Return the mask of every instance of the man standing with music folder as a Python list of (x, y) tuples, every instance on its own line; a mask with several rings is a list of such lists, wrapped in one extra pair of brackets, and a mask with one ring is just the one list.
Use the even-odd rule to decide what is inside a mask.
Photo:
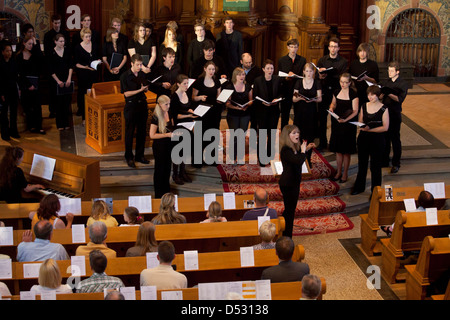
[(389, 114), (389, 128), (386, 134), (386, 140), (385, 149), (382, 162), (383, 167), (389, 167), (389, 158), (392, 144), (393, 153), (391, 173), (398, 173), (400, 166), (400, 161), (402, 150), (400, 135), (400, 130), (402, 119), (402, 104), (407, 95), (408, 89), (408, 85), (406, 81), (400, 77), (400, 67), (398, 62), (391, 62), (388, 67), (388, 74), (389, 78), (383, 84), (381, 89), (382, 95), (381, 97), (385, 106), (388, 108)]
[[(143, 64), (142, 57), (138, 54), (136, 54), (131, 57), (131, 69), (127, 71), (122, 75), (120, 80), (121, 88), (121, 93), (124, 94), (126, 103), (124, 108), (125, 126), (125, 158), (128, 166), (132, 168), (136, 168), (135, 161), (148, 165), (149, 161), (144, 157), (148, 112), (145, 92), (148, 92), (147, 79), (145, 73), (141, 69)], [(136, 142), (135, 153), (134, 157), (132, 152), (134, 133), (136, 129)]]

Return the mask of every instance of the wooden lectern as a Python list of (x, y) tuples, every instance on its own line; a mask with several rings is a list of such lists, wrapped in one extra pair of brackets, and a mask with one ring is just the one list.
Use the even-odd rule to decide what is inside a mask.
[[(90, 94), (85, 94), (86, 116), (86, 144), (101, 154), (125, 151), (125, 119), (123, 113), (125, 102), (124, 95), (120, 93), (120, 81), (97, 83), (93, 85)], [(149, 117), (147, 123), (147, 132), (149, 132), (150, 122), (156, 102), (156, 94), (149, 91), (146, 93), (149, 112)], [(146, 147), (151, 146), (151, 142), (147, 133)]]

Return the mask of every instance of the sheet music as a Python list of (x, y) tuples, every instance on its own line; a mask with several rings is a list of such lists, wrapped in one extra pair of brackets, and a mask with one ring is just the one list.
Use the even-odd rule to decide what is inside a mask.
[(327, 110), (328, 113), (337, 120), (341, 119), (340, 118), (338, 115), (333, 112), (329, 110)]
[(275, 104), (283, 100), (285, 98), (279, 98), (271, 102), (269, 102), (265, 100), (258, 96), (255, 99), (267, 104)]
[(136, 291), (135, 287), (120, 287), (120, 291), (124, 296), (126, 301), (127, 300), (132, 300), (130, 301), (136, 300)]
[(84, 256), (71, 256), (71, 267), (70, 265), (72, 277), (77, 276), (86, 276), (86, 257)]
[(92, 61), (90, 65), (91, 68), (97, 70), (99, 64), (100, 65), (102, 62), (99, 60), (94, 60), (96, 61)]
[(408, 212), (413, 212), (417, 210), (417, 209), (414, 197), (410, 199), (405, 199), (403, 200), (405, 205), (405, 211)]
[(39, 270), (42, 263), (29, 263), (31, 264), (26, 263), (28, 264), (23, 264), (23, 277), (26, 278), (38, 278), (39, 276)]
[(223, 195), (223, 201), (224, 205), (223, 209), (225, 210), (232, 209), (236, 209), (235, 193), (233, 192), (224, 192)]
[(192, 250), (190, 251), (184, 251), (184, 258), (185, 270), (199, 270), (198, 251), (196, 250)]
[(225, 89), (224, 90), (223, 89), (217, 99), (219, 101), (224, 103), (228, 101), (228, 100), (231, 96), (234, 91), (235, 90)]
[(204, 194), (204, 210), (208, 210), (209, 206), (212, 203), (210, 202), (216, 201), (216, 194)]
[(366, 124), (359, 122), (348, 122), (359, 127), (362, 127), (366, 125)]
[(36, 300), (35, 297), (36, 297), (35, 292), (36, 291), (20, 291), (20, 300)]
[(183, 300), (183, 295), (182, 291), (162, 291), (161, 294), (161, 300)]
[(255, 281), (256, 291), (256, 299), (259, 300), (270, 300), (272, 299), (271, 294), (271, 284), (270, 280), (257, 280)]
[(427, 225), (436, 225), (440, 224), (438, 222), (437, 208), (426, 208), (426, 221)]
[(137, 208), (140, 213), (151, 213), (152, 211), (152, 200), (151, 196), (129, 196), (128, 201), (129, 206), (133, 206)]
[(241, 267), (250, 267), (255, 266), (254, 255), (254, 251), (253, 247), (241, 247), (240, 249), (240, 253)]
[(188, 88), (190, 88), (192, 84), (197, 80), (195, 79), (190, 79), (189, 77), (188, 82)]
[(61, 216), (65, 216), (68, 214), (66, 213), (71, 213), (75, 215), (80, 215), (82, 214), (81, 209), (81, 198), (65, 198), (63, 199), (59, 199), (59, 200), (61, 207), (60, 211), (57, 213)]
[(445, 184), (444, 182), (440, 182), (438, 183), (424, 183), (424, 190), (430, 192), (436, 200), (437, 199), (442, 199), (446, 197), (445, 194)]
[(191, 121), (193, 122), (188, 122), (178, 123), (178, 126), (181, 126), (185, 128), (190, 131), (192, 131), (196, 123), (195, 121)]
[(0, 279), (12, 279), (12, 259), (0, 259)]
[(49, 301), (56, 300), (56, 289), (52, 290), (44, 290), (40, 292), (41, 300), (45, 301), (47, 300)]
[(13, 227), (0, 227), (0, 246), (13, 246)]
[(141, 300), (157, 300), (157, 290), (156, 286), (142, 286), (140, 287), (141, 295)]
[(147, 269), (151, 269), (159, 266), (159, 261), (157, 258), (158, 253), (156, 252), (147, 252), (146, 255), (146, 261)]
[(38, 154), (34, 154), (30, 174), (31, 175), (45, 179), (51, 181), (53, 176), (55, 166), (56, 162), (56, 159), (51, 158), (43, 156)]
[(71, 228), (72, 232), (72, 243), (86, 243), (85, 231), (85, 227), (84, 224), (73, 224)]
[(151, 83), (155, 83), (156, 81), (162, 77), (162, 75), (152, 80)]
[(209, 111), (211, 107), (203, 105), (199, 105), (194, 111), (194, 114), (199, 116), (201, 117)]

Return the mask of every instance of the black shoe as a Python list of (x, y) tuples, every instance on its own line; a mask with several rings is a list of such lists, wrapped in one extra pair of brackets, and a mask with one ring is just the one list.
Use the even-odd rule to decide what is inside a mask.
[(39, 134), (44, 135), (47, 133), (43, 130), (41, 130), (40, 129)]
[(10, 141), (11, 140), (10, 137), (4, 136), (2, 136), (2, 140), (6, 141)]
[(131, 168), (136, 168), (135, 162), (134, 161), (130, 159), (131, 160), (127, 160), (127, 165)]
[(13, 138), (14, 138), (18, 139), (22, 137), (17, 133), (18, 134), (13, 134), (9, 135)]
[(342, 176), (342, 173), (340, 176), (336, 178), (337, 177), (334, 177), (328, 178), (332, 181), (337, 181), (341, 180)]
[(179, 185), (184, 185), (184, 183), (180, 176), (176, 175), (173, 175), (172, 178), (175, 183)]
[(139, 159), (135, 159), (135, 161), (143, 164), (148, 164), (151, 162), (148, 160), (144, 157), (143, 157)]
[(54, 113), (50, 113), (49, 116), (49, 118), (53, 119), (51, 118), (56, 118), (56, 114)]
[(357, 195), (364, 192), (364, 190), (353, 190), (351, 193), (351, 195)]
[(390, 171), (390, 173), (394, 173), (394, 174), (398, 172), (400, 168), (399, 166), (393, 166)]
[(192, 183), (192, 181), (189, 177), (185, 171), (180, 174), (180, 178), (185, 182), (190, 183)]

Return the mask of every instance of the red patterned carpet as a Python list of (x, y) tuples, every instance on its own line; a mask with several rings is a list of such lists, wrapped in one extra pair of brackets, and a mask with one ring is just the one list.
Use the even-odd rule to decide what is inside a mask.
[[(312, 164), (310, 176), (303, 179), (300, 188), (299, 200), (297, 205), (294, 223), (294, 236), (334, 232), (349, 230), (353, 228), (353, 224), (343, 212), (346, 206), (344, 202), (339, 198), (338, 193), (340, 188), (338, 184), (328, 179), (333, 174), (334, 170), (328, 162), (323, 157), (319, 152), (314, 151), (311, 160)], [(275, 176), (262, 173), (260, 165), (247, 164), (243, 165), (218, 165), (218, 169), (221, 175), (225, 192), (234, 192), (237, 194), (253, 194), (257, 187), (261, 187), (267, 190), (269, 195), (269, 207), (276, 209), (279, 215), (282, 215), (284, 208), (281, 192), (278, 185), (278, 181)], [(314, 231), (307, 229), (312, 227)]]

